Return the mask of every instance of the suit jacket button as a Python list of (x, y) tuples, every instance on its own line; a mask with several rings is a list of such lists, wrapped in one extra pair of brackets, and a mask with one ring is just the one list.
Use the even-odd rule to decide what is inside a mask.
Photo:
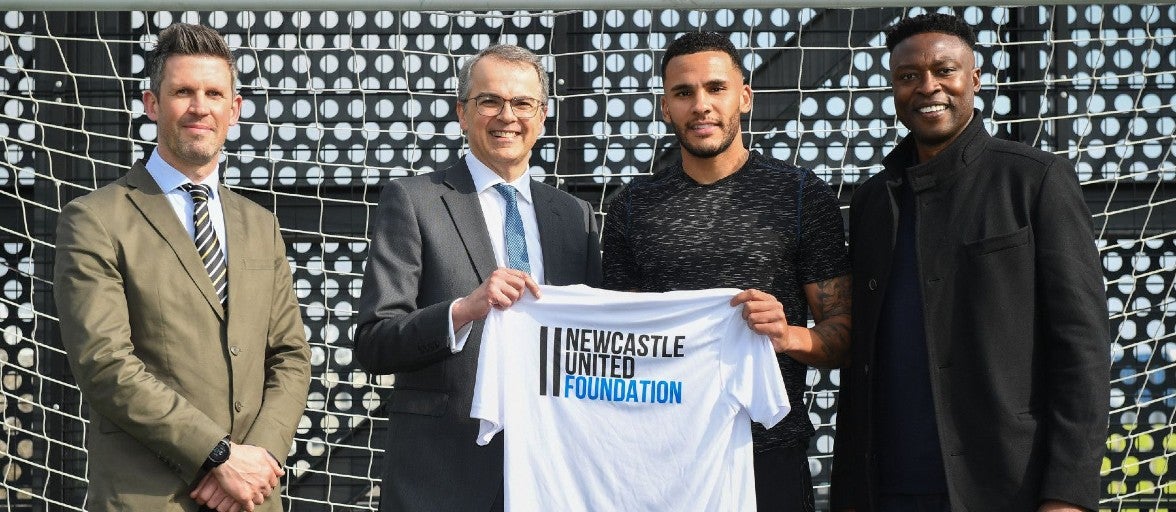
[(877, 283), (876, 279), (870, 278), (867, 285), (869, 290), (873, 291), (877, 289)]
[(230, 351), (231, 355), (235, 356), (239, 355), (240, 352), (240, 348), (238, 346), (234, 345), (234, 346), (230, 347)]
[(234, 408), (236, 412), (241, 412), (243, 408), (243, 405), (241, 401), (235, 401), (234, 404)]

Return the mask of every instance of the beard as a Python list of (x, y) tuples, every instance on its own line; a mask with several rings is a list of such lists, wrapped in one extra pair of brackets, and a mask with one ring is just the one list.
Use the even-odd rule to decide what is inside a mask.
[[(674, 131), (682, 148), (690, 155), (697, 158), (713, 158), (723, 153), (730, 148), (739, 130), (727, 129), (731, 126), (730, 119), (724, 125), (723, 138), (718, 143), (706, 145), (696, 144), (691, 143), (684, 134), (686, 130), (685, 125), (681, 126), (675, 123), (671, 123)], [(733, 122), (738, 123), (738, 117)]]
[(177, 159), (186, 164), (198, 166), (206, 165), (219, 159), (223, 144), (217, 144), (214, 140), (186, 139), (177, 133), (173, 133), (166, 137), (166, 140), (160, 140), (159, 144), (165, 146), (170, 153)]

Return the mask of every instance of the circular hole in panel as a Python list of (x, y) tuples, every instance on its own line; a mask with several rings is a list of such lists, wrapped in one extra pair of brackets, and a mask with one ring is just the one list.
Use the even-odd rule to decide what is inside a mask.
[(773, 26), (778, 27), (783, 27), (789, 24), (790, 22), (791, 13), (786, 9), (778, 8), (771, 11), (771, 21)]
[(736, 22), (737, 18), (733, 11), (729, 9), (721, 9), (715, 12), (715, 21), (722, 27), (730, 27)]
[(749, 27), (754, 27), (760, 25), (763, 21), (764, 17), (762, 11), (759, 9), (747, 9), (743, 11), (743, 24)]
[(625, 23), (625, 15), (623, 11), (617, 10), (607, 10), (603, 15), (604, 22), (608, 27), (615, 28), (621, 28)]
[(680, 21), (680, 15), (677, 10), (666, 9), (662, 11), (660, 19), (662, 25), (668, 28), (676, 27)]
[(631, 16), (631, 22), (638, 27), (646, 28), (650, 26), (652, 22), (652, 15), (650, 10), (640, 10), (634, 11)]

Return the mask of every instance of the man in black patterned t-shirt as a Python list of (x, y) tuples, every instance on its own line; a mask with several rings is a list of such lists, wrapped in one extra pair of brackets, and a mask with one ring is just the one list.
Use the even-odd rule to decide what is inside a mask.
[[(750, 111), (752, 90), (745, 82), (733, 44), (718, 33), (691, 32), (670, 44), (661, 62), (665, 93), (661, 102), (663, 118), (672, 125), (680, 143), (682, 162), (633, 183), (611, 199), (603, 235), (604, 286), (617, 290), (660, 291), (725, 287), (744, 289), (730, 301), (733, 307), (741, 307), (749, 328), (772, 339), (793, 411), (770, 431), (753, 424), (758, 510), (813, 510), (814, 502), (806, 452), (813, 429), (803, 402), (807, 366), (835, 367), (842, 364), (849, 344), (850, 312), (850, 281), (842, 221), (837, 202), (828, 185), (810, 171), (748, 151), (742, 142), (740, 116)], [(810, 310), (816, 325), (806, 329)]]

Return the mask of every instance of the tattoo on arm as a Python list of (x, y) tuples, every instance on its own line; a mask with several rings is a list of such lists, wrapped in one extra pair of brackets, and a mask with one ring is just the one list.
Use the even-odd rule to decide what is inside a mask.
[(808, 299), (815, 323), (812, 331), (828, 363), (835, 366), (840, 366), (848, 355), (850, 339), (851, 315), (851, 277), (846, 275), (815, 283), (815, 287), (810, 287), (808, 291)]

